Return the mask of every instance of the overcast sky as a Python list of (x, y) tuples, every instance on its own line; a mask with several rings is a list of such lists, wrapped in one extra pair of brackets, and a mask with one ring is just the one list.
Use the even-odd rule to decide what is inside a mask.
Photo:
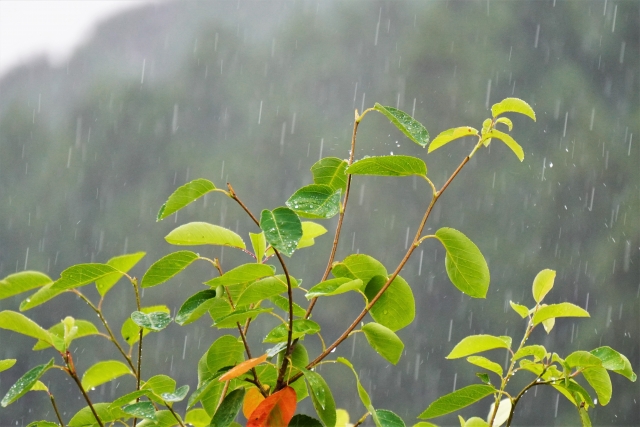
[(39, 55), (46, 54), (54, 64), (63, 63), (73, 51), (78, 46), (91, 35), (96, 24), (121, 11), (137, 7), (143, 4), (157, 2), (159, 0), (76, 0), (72, 1), (44, 0), (0, 0), (0, 77), (11, 67)]

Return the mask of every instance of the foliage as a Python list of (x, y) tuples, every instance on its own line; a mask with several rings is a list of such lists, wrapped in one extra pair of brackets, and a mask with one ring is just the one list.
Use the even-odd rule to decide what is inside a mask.
[[(247, 255), (251, 261), (226, 270), (219, 258), (211, 258), (186, 250), (170, 253), (151, 265), (140, 282), (128, 273), (145, 255), (139, 252), (115, 257), (105, 263), (85, 263), (68, 267), (55, 282), (42, 273), (27, 271), (8, 276), (2, 282), (2, 298), (38, 289), (20, 304), (20, 311), (28, 311), (64, 293), (74, 293), (98, 315), (104, 334), (91, 322), (68, 316), (48, 330), (22, 314), (11, 310), (0, 311), (0, 327), (37, 339), (36, 349), (53, 347), (63, 363), (55, 366), (54, 359), (31, 369), (12, 386), (0, 403), (4, 408), (30, 391), (46, 391), (60, 425), (65, 425), (54, 398), (40, 378), (53, 367), (70, 376), (88, 404), (65, 424), (72, 426), (100, 425), (116, 422), (141, 426), (206, 425), (225, 427), (235, 424), (242, 407), (248, 426), (322, 425), (336, 427), (340, 414), (329, 385), (316, 369), (322, 363), (342, 363), (355, 374), (358, 394), (366, 410), (356, 425), (371, 416), (377, 427), (405, 426), (404, 421), (392, 411), (375, 408), (352, 363), (343, 357), (332, 359), (333, 350), (355, 334), (362, 331), (370, 347), (393, 365), (399, 362), (405, 345), (396, 333), (413, 322), (416, 310), (413, 289), (399, 274), (415, 250), (427, 239), (439, 240), (445, 250), (445, 269), (452, 284), (463, 293), (474, 298), (486, 298), (490, 278), (488, 265), (479, 248), (463, 232), (444, 226), (432, 234), (424, 234), (425, 226), (439, 198), (479, 149), (488, 147), (494, 139), (503, 142), (522, 162), (525, 151), (510, 135), (495, 128), (499, 124), (511, 131), (514, 124), (503, 113), (518, 113), (536, 119), (533, 109), (523, 100), (509, 97), (491, 107), (492, 117), (485, 120), (480, 131), (466, 126), (443, 131), (430, 142), (426, 128), (407, 113), (395, 108), (377, 104), (359, 114), (356, 109), (349, 159), (323, 158), (312, 167), (313, 183), (296, 190), (283, 207), (262, 210), (258, 219), (228, 183), (225, 191), (205, 179), (196, 179), (176, 189), (156, 215), (159, 222), (211, 192), (222, 193), (237, 203), (260, 231), (250, 234), (251, 251), (237, 231), (203, 221), (180, 225), (165, 236), (167, 243), (178, 246), (212, 245), (230, 247)], [(550, 333), (558, 317), (588, 317), (586, 310), (569, 303), (545, 305), (541, 302), (554, 285), (555, 272), (545, 269), (535, 278), (532, 291), (536, 305), (531, 309), (512, 302), (513, 311), (529, 321), (523, 338), (515, 352), (509, 336), (473, 335), (457, 344), (446, 358), (467, 357), (467, 361), (499, 376), (500, 386), (493, 386), (487, 373), (477, 374), (484, 384), (469, 385), (434, 401), (418, 418), (428, 419), (454, 412), (493, 394), (494, 400), (488, 420), (459, 418), (463, 426), (510, 425), (517, 402), (530, 387), (550, 384), (576, 406), (582, 425), (590, 425), (587, 410), (595, 404), (585, 389), (574, 379), (581, 374), (595, 391), (601, 405), (606, 405), (613, 395), (608, 370), (636, 381), (629, 359), (609, 347), (574, 352), (563, 359), (539, 345), (524, 346), (533, 330), (540, 324)], [(351, 254), (337, 262), (335, 258), (354, 175), (423, 177), (432, 196), (415, 235), (404, 256), (391, 273), (377, 260), (366, 254)], [(204, 352), (197, 367), (198, 386), (193, 392), (167, 375), (144, 376), (142, 370), (144, 336), (163, 331), (173, 321), (184, 327), (207, 313), (217, 329), (237, 329), (237, 335), (222, 335)], [(370, 112), (380, 112), (413, 142), (431, 152), (455, 140), (472, 135), (477, 141), (439, 190), (428, 175), (424, 160), (406, 155), (365, 157), (355, 162), (356, 136), (361, 121)], [(207, 289), (188, 297), (173, 319), (167, 305), (142, 306), (141, 289), (161, 285), (197, 261), (205, 261), (217, 275), (204, 283)], [(290, 274), (289, 259), (298, 250), (312, 246), (326, 228), (300, 218), (328, 219), (338, 215), (338, 222), (325, 273), (319, 282), (307, 290)], [(310, 319), (318, 298), (334, 297), (352, 292), (363, 296), (362, 311), (334, 342), (327, 346), (321, 334), (322, 325)], [(101, 360), (79, 375), (70, 346), (74, 340), (91, 335), (102, 336), (116, 347), (124, 360)], [(137, 309), (122, 324), (120, 341), (105, 318), (106, 295), (122, 277), (131, 285)], [(111, 402), (95, 403), (89, 394), (95, 387), (126, 375), (135, 377), (135, 387)], [(279, 322), (262, 340), (274, 345), (262, 355), (254, 358), (247, 338), (250, 326), (265, 321), (270, 314)], [(515, 396), (506, 391), (507, 382), (519, 370), (533, 372), (535, 379)], [(507, 348), (512, 360), (505, 374), (499, 364), (477, 353)], [(309, 396), (319, 419), (295, 414), (297, 402)], [(318, 337), (323, 350), (311, 360), (303, 341)], [(303, 293), (310, 302), (306, 310), (294, 304), (294, 291)], [(93, 283), (100, 297), (96, 305), (82, 288)], [(173, 404), (186, 400), (187, 410), (182, 416)], [(6, 359), (0, 366), (7, 370), (14, 362)], [(367, 314), (374, 320), (364, 325)]]

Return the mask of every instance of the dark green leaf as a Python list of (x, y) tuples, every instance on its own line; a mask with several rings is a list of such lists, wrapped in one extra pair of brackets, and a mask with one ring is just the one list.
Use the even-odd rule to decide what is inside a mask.
[(160, 397), (166, 402), (178, 402), (183, 400), (186, 396), (188, 392), (190, 387), (187, 385), (183, 385), (175, 390), (174, 392), (169, 392), (161, 393)]
[(334, 190), (341, 190), (344, 192), (346, 188), (347, 178), (345, 171), (348, 165), (347, 161), (333, 157), (328, 157), (320, 160), (311, 167), (311, 171), (313, 175), (314, 184), (322, 184), (330, 186)]
[(228, 246), (242, 249), (246, 249), (245, 243), (239, 235), (232, 231), (219, 226), (203, 222), (193, 222), (179, 226), (169, 233), (165, 238), (168, 243), (176, 245), (215, 245)]
[(456, 139), (462, 138), (467, 136), (478, 135), (478, 130), (467, 126), (459, 127), (446, 130), (437, 135), (433, 140), (429, 146), (428, 151), (429, 153)]
[(23, 271), (17, 273), (11, 274), (0, 281), (0, 300), (6, 298), (25, 292), (32, 289), (38, 288), (53, 282), (46, 274), (35, 271)]
[(156, 412), (152, 402), (148, 401), (144, 401), (123, 406), (122, 409), (126, 414), (136, 417), (146, 419), (150, 419), (156, 422)]
[(177, 251), (163, 257), (151, 265), (144, 275), (141, 282), (141, 287), (145, 288), (155, 286), (165, 282), (186, 268), (199, 257), (196, 253), (189, 251)]
[[(140, 327), (129, 317), (123, 324), (121, 328), (121, 334), (127, 343), (131, 346), (136, 343), (139, 339), (139, 335)], [(167, 306), (163, 305), (156, 305), (158, 306), (142, 307), (141, 310), (142, 312), (147, 314), (160, 311), (169, 315), (170, 310)], [(152, 330), (145, 328), (143, 330), (143, 336), (146, 336)]]
[(289, 423), (288, 427), (323, 427), (323, 424), (318, 420), (309, 416), (302, 414), (296, 414)]
[(445, 263), (447, 273), (452, 283), (462, 292), (472, 297), (479, 298), (485, 298), (489, 287), (490, 277), (488, 266), (482, 254), (476, 245), (462, 233), (454, 229), (445, 227), (438, 230), (435, 235), (441, 242), (445, 248), (446, 252)]
[(336, 409), (334, 400), (329, 387), (325, 381), (320, 375), (313, 371), (303, 370), (303, 373), (309, 385), (311, 392), (311, 397), (314, 408), (322, 421), (326, 427), (334, 427), (336, 423)]
[(227, 394), (214, 415), (211, 421), (210, 427), (228, 427), (233, 421), (238, 414), (242, 406), (245, 393), (245, 389), (241, 387)]
[(242, 324), (248, 319), (255, 319), (259, 315), (266, 312), (272, 311), (272, 308), (257, 308), (255, 309), (238, 309), (225, 316), (215, 319), (214, 325), (218, 328), (236, 328), (238, 323)]
[(392, 155), (388, 156), (367, 157), (353, 163), (347, 170), (347, 174), (358, 175), (391, 176), (410, 176), (414, 175), (426, 177), (427, 173), (427, 167), (423, 160), (416, 157), (403, 155)]
[(271, 211), (267, 210), (263, 210), (261, 214), (260, 227), (265, 234), (267, 242), (278, 251), (290, 257), (293, 253), (302, 236), (302, 228), (300, 220), (298, 216), (293, 210), (284, 207), (280, 207)]
[(311, 184), (298, 189), (286, 202), (287, 206), (301, 217), (310, 218), (326, 219), (331, 218), (339, 213), (340, 207), (341, 190), (334, 190), (331, 186), (322, 184)]
[[(316, 322), (305, 319), (297, 319), (293, 321), (293, 328), (292, 339), (302, 338), (305, 335), (312, 335), (317, 333), (320, 331), (320, 327)], [(272, 343), (287, 341), (288, 337), (288, 324), (280, 324), (270, 331), (264, 339), (263, 342)]]
[(161, 207), (157, 215), (157, 221), (161, 220), (191, 203), (206, 194), (216, 189), (215, 185), (210, 181), (205, 179), (199, 178), (188, 183), (178, 188), (174, 192)]
[(400, 130), (410, 139), (422, 147), (425, 147), (429, 141), (429, 133), (423, 125), (401, 110), (387, 106), (383, 106), (377, 103), (376, 102), (374, 109), (382, 113)]
[(205, 290), (197, 293), (188, 298), (181, 306), (175, 318), (175, 322), (180, 325), (185, 325), (195, 321), (208, 311), (212, 303), (206, 304), (216, 297), (216, 290)]
[(6, 394), (0, 402), (1, 407), (5, 407), (14, 402), (29, 391), (44, 373), (53, 366), (54, 360), (53, 358), (46, 364), (40, 365), (33, 368), (27, 372), (13, 384)]
[(35, 421), (30, 423), (25, 427), (59, 427), (60, 425), (59, 423), (53, 422), (41, 420), (42, 421)]
[(171, 321), (171, 318), (169, 314), (162, 311), (147, 313), (149, 314), (140, 311), (136, 311), (131, 314), (131, 318), (136, 325), (140, 326), (152, 331), (157, 332), (162, 330), (168, 326)]
[(417, 418), (426, 419), (433, 418), (453, 412), (475, 403), (483, 398), (492, 394), (497, 391), (494, 387), (487, 385), (469, 385), (437, 399), (423, 412)]
[(380, 427), (405, 427), (404, 421), (396, 414), (391, 411), (382, 409), (379, 409), (375, 411), (378, 419)]
[[(376, 322), (386, 327), (395, 332), (409, 325), (415, 317), (415, 300), (411, 288), (401, 276), (397, 276), (390, 285), (371, 308), (369, 313)], [(365, 289), (365, 296), (370, 303), (382, 288), (388, 279), (383, 276), (376, 276), (370, 280)]]
[(363, 326), (362, 329), (371, 347), (385, 359), (394, 365), (398, 363), (402, 354), (404, 348), (404, 344), (396, 334), (390, 329), (380, 324), (371, 322)]

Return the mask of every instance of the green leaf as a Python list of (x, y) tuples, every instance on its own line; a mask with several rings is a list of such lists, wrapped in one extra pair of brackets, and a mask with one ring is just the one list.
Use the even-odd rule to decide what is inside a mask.
[(315, 184), (321, 184), (330, 186), (334, 190), (340, 190), (345, 191), (347, 182), (347, 176), (345, 172), (348, 165), (347, 161), (334, 157), (327, 157), (318, 161), (310, 168), (313, 176), (313, 180)]
[(357, 390), (361, 401), (367, 410), (372, 416), (376, 425), (378, 426), (379, 422), (377, 414), (373, 406), (369, 395), (366, 390), (362, 385), (356, 372), (351, 362), (346, 359), (342, 357), (338, 357), (336, 361), (345, 365), (350, 368), (354, 375), (356, 379), (357, 385)]
[(174, 192), (161, 207), (157, 215), (157, 221), (160, 221), (173, 213), (183, 208), (194, 201), (208, 193), (216, 189), (215, 185), (210, 181), (205, 179), (199, 178), (188, 183), (178, 188)]
[(362, 329), (371, 347), (385, 359), (394, 365), (398, 363), (402, 354), (404, 348), (404, 344), (396, 334), (390, 329), (380, 324), (371, 322), (363, 326)]
[(502, 348), (509, 349), (512, 341), (510, 337), (506, 336), (495, 336), (481, 334), (483, 335), (474, 335), (466, 337), (459, 342), (446, 357), (448, 359), (455, 359), (494, 349)]
[(410, 176), (414, 175), (426, 177), (427, 173), (427, 167), (423, 160), (413, 156), (399, 155), (384, 156), (368, 157), (355, 162), (346, 170), (347, 174), (356, 175), (393, 176)]
[(211, 427), (228, 427), (233, 421), (238, 414), (242, 406), (245, 393), (245, 389), (241, 387), (227, 394), (227, 395), (222, 402), (213, 417), (210, 424)]
[(263, 313), (272, 311), (272, 308), (266, 308), (244, 309), (236, 309), (236, 310), (225, 316), (215, 319), (213, 327), (222, 328), (236, 328), (238, 323), (244, 323), (248, 319), (255, 319), (259, 315)]
[(486, 133), (483, 137), (483, 139), (491, 138), (495, 138), (500, 140), (504, 142), (516, 155), (521, 162), (523, 161), (524, 157), (524, 152), (522, 148), (509, 134), (501, 132), (494, 128)]
[(465, 360), (472, 364), (488, 370), (497, 374), (498, 376), (502, 377), (503, 373), (503, 369), (502, 369), (501, 365), (481, 356), (470, 356)]
[(220, 276), (206, 282), (204, 283), (212, 288), (216, 288), (219, 286), (230, 286), (252, 282), (267, 276), (273, 276), (275, 272), (275, 268), (272, 266), (264, 264), (248, 263), (236, 267)]
[(490, 279), (490, 273), (486, 262), (482, 254), (476, 245), (462, 233), (454, 229), (445, 227), (438, 230), (435, 235), (441, 242), (445, 248), (446, 252), (445, 263), (447, 273), (451, 281), (459, 290), (468, 295), (475, 298), (485, 298), (488, 290)]
[(215, 375), (221, 368), (234, 366), (244, 360), (243, 359), (244, 347), (241, 341), (231, 335), (224, 335), (217, 339), (210, 347), (206, 354), (206, 363), (210, 372)]
[(28, 336), (32, 337), (45, 342), (54, 347), (54, 339), (50, 333), (33, 321), (20, 313), (12, 311), (6, 310), (1, 312), (0, 313), (0, 328), (9, 330)]
[(265, 255), (266, 249), (266, 239), (263, 232), (259, 233), (249, 233), (252, 246), (257, 263), (261, 263)]
[(211, 418), (206, 412), (203, 408), (198, 408), (187, 411), (185, 418), (185, 423), (189, 424), (195, 427), (205, 427), (209, 426)]
[(0, 372), (4, 371), (10, 368), (16, 363), (16, 359), (3, 359), (5, 360), (0, 360)]
[(160, 397), (166, 402), (178, 402), (183, 400), (186, 396), (188, 392), (190, 387), (187, 385), (183, 385), (175, 390), (174, 392), (169, 392), (161, 393)]
[(126, 414), (139, 418), (148, 419), (155, 421), (157, 420), (156, 416), (156, 412), (152, 402), (148, 401), (144, 401), (123, 406), (122, 409)]
[(430, 143), (428, 150), (428, 154), (435, 150), (452, 141), (461, 138), (468, 136), (478, 136), (478, 130), (467, 126), (463, 127), (459, 127), (446, 130), (437, 135), (435, 139)]
[(178, 227), (165, 236), (165, 240), (169, 243), (175, 245), (215, 245), (228, 246), (242, 249), (246, 249), (245, 243), (239, 235), (234, 232), (223, 227), (203, 222), (191, 222)]
[(538, 310), (534, 315), (532, 320), (534, 325), (536, 325), (547, 319), (562, 317), (590, 317), (589, 313), (583, 309), (573, 304), (565, 302), (566, 303), (553, 304), (541, 307)]
[(483, 372), (479, 372), (475, 374), (484, 384), (491, 385), (491, 380), (489, 374)]
[(433, 418), (459, 410), (476, 402), (489, 395), (493, 394), (496, 390), (493, 386), (485, 385), (469, 385), (437, 399), (423, 412), (417, 418), (424, 419)]
[(147, 395), (151, 398), (162, 403), (159, 398), (163, 393), (170, 393), (174, 391), (176, 385), (176, 381), (170, 377), (166, 375), (155, 375), (147, 380), (141, 387), (144, 390), (149, 390), (153, 393)]
[(141, 287), (145, 288), (155, 286), (165, 282), (186, 268), (199, 257), (196, 253), (184, 250), (186, 251), (179, 251), (166, 255), (151, 265), (144, 275), (141, 282)]
[[(247, 287), (236, 301), (236, 306), (243, 306), (255, 303), (287, 291), (287, 283), (285, 275), (276, 275), (278, 276), (266, 277), (251, 284)], [(290, 277), (292, 287), (296, 287), (297, 283), (294, 278)]]
[(156, 312), (146, 313), (139, 311), (135, 311), (131, 314), (131, 318), (135, 324), (139, 326), (147, 329), (151, 331), (157, 332), (162, 330), (168, 326), (171, 321), (171, 317), (168, 313), (161, 311)]
[(602, 361), (596, 356), (586, 351), (575, 351), (566, 357), (565, 360), (566, 364), (571, 368), (578, 367), (582, 368), (591, 367), (602, 367)]
[(585, 408), (578, 406), (577, 408), (578, 410), (581, 423), (581, 427), (592, 427), (592, 425), (588, 414), (586, 408)]
[(91, 390), (98, 386), (121, 376), (129, 374), (135, 376), (131, 371), (129, 367), (123, 363), (115, 360), (109, 360), (103, 361), (97, 363), (92, 366), (83, 374), (81, 383), (85, 390)]
[(291, 420), (288, 425), (288, 427), (323, 427), (323, 424), (318, 420), (306, 415), (302, 414), (296, 414)]
[(0, 280), (0, 300), (52, 283), (52, 279), (43, 273), (35, 271), (24, 271), (12, 274)]
[(356, 290), (362, 288), (363, 284), (362, 280), (358, 279), (353, 280), (349, 278), (342, 277), (327, 280), (312, 287), (305, 295), (306, 299), (310, 299), (322, 296), (331, 296), (341, 294), (352, 290)]
[(544, 346), (538, 345), (531, 345), (520, 348), (514, 355), (512, 359), (517, 360), (524, 357), (530, 356), (534, 356), (534, 360), (540, 361), (545, 358), (547, 352)]
[(413, 425), (412, 427), (438, 427), (438, 426), (434, 424), (429, 422), (422, 421)]
[(302, 370), (302, 371), (309, 385), (312, 403), (319, 417), (326, 427), (335, 427), (337, 418), (335, 403), (329, 387), (323, 378), (315, 372), (306, 370)]
[(280, 207), (271, 211), (267, 210), (263, 210), (261, 214), (260, 227), (265, 234), (266, 239), (269, 244), (277, 250), (290, 257), (293, 253), (298, 243), (302, 236), (302, 228), (300, 220), (298, 216), (293, 210), (284, 207)]
[[(289, 312), (289, 302), (288, 298), (278, 295), (268, 298), (272, 303), (282, 310), (287, 313)], [(293, 305), (293, 312), (294, 316), (299, 317), (304, 317), (306, 313), (306, 310), (294, 302)]]
[(637, 380), (637, 376), (633, 371), (632, 367), (627, 357), (608, 346), (603, 346), (593, 350), (590, 352), (602, 361), (602, 365), (605, 369), (610, 370), (623, 376), (633, 382)]
[(599, 403), (603, 406), (608, 404), (612, 395), (612, 385), (609, 374), (605, 368), (599, 367), (592, 367), (583, 370), (582, 374), (587, 381), (595, 391), (598, 397)]
[(506, 112), (514, 112), (522, 114), (527, 116), (536, 122), (536, 117), (534, 111), (530, 105), (524, 101), (518, 98), (506, 98), (491, 107), (492, 116), (495, 117)]
[(546, 295), (553, 287), (556, 274), (557, 273), (553, 270), (546, 269), (539, 272), (536, 276), (533, 282), (532, 291), (534, 299), (537, 303), (540, 303)]
[(182, 305), (175, 317), (175, 322), (182, 326), (193, 322), (200, 318), (205, 313), (206, 313), (212, 304), (211, 302), (216, 296), (216, 290), (205, 290), (197, 293), (188, 298)]
[[(369, 313), (375, 321), (395, 332), (409, 325), (415, 317), (415, 300), (411, 288), (401, 276), (397, 276), (390, 285), (371, 308)], [(370, 303), (382, 288), (388, 279), (383, 276), (376, 276), (370, 280), (365, 289), (365, 296)]]
[(330, 186), (322, 184), (311, 184), (298, 189), (286, 202), (287, 206), (301, 217), (323, 219), (327, 219), (331, 218), (339, 213), (340, 209), (341, 190), (335, 190)]
[[(92, 408), (97, 412), (98, 416), (103, 423), (110, 423), (118, 419), (126, 416), (120, 408), (111, 408), (109, 403), (94, 403)], [(86, 406), (76, 413), (67, 424), (68, 427), (78, 427), (97, 426), (98, 423), (90, 407)], [(138, 423), (139, 427), (142, 423)]]
[(501, 123), (507, 126), (508, 130), (511, 131), (513, 127), (512, 121), (506, 117), (500, 117), (495, 120), (496, 125), (497, 123)]
[(117, 283), (120, 278), (132, 268), (145, 256), (146, 252), (138, 252), (136, 253), (122, 255), (111, 258), (106, 264), (114, 268), (118, 271), (96, 280), (96, 287), (100, 295), (103, 296)]
[(514, 311), (518, 314), (523, 318), (527, 318), (529, 314), (529, 310), (526, 306), (514, 303), (515, 302), (510, 301), (510, 305)]
[(110, 408), (118, 408), (124, 405), (132, 403), (137, 399), (143, 396), (148, 396), (152, 394), (152, 391), (148, 390), (138, 390), (126, 394), (118, 398), (110, 403)]
[[(140, 327), (130, 318), (126, 319), (121, 328), (121, 334), (124, 340), (131, 346), (135, 344), (139, 339), (139, 335)], [(165, 313), (169, 315), (171, 311), (167, 306), (163, 305), (155, 305), (157, 306), (142, 307), (141, 310), (142, 312), (147, 314), (160, 311)], [(145, 336), (152, 331), (143, 327), (143, 336)]]
[[(474, 417), (470, 418), (465, 422), (463, 427), (489, 427), (489, 424), (481, 418), (477, 417)], [(462, 424), (462, 417), (458, 416), (461, 421), (461, 426)], [(495, 424), (496, 427), (499, 425)]]
[(423, 125), (401, 110), (387, 106), (383, 106), (377, 103), (376, 102), (374, 109), (385, 115), (392, 123), (410, 139), (422, 147), (425, 147), (429, 141), (429, 134), (427, 130)]
[(366, 285), (373, 277), (378, 275), (386, 277), (388, 273), (384, 265), (369, 255), (363, 254), (353, 254), (348, 256), (341, 262), (334, 263), (332, 266), (332, 273), (337, 278), (344, 277), (352, 279), (360, 279)]
[(41, 420), (42, 421), (35, 421), (30, 423), (25, 427), (59, 427), (60, 425), (59, 423), (53, 422)]
[[(320, 330), (320, 325), (313, 321), (305, 319), (297, 319), (293, 321), (293, 326), (292, 339), (297, 339), (302, 337), (305, 335), (312, 335), (318, 333)], [(276, 343), (286, 341), (288, 340), (288, 324), (280, 324), (270, 331), (264, 339), (263, 342), (270, 343)]]
[(322, 235), (326, 233), (327, 229), (323, 226), (317, 223), (309, 221), (305, 221), (301, 223), (303, 234), (301, 240), (306, 240), (313, 239)]
[(31, 390), (31, 389), (45, 372), (53, 366), (54, 360), (53, 358), (46, 364), (40, 365), (33, 368), (27, 372), (13, 384), (6, 394), (0, 402), (1, 407), (5, 407), (14, 402)]
[(391, 411), (382, 409), (375, 410), (375, 412), (379, 421), (379, 427), (405, 427), (404, 421), (396, 414)]
[(182, 422), (180, 415), (176, 412), (172, 412), (168, 410), (162, 410), (156, 412), (156, 421), (146, 419), (136, 425), (139, 427), (174, 427), (180, 425), (176, 418), (176, 417)]

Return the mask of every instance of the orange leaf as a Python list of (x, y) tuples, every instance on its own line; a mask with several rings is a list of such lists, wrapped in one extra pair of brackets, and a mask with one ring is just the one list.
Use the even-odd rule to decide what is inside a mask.
[(219, 379), (219, 381), (225, 381), (230, 380), (239, 376), (245, 373), (254, 367), (264, 362), (267, 358), (267, 354), (263, 354), (265, 355), (255, 358), (249, 359), (239, 364), (233, 368), (228, 371), (223, 375)]
[(251, 415), (260, 403), (266, 399), (257, 388), (253, 387), (248, 389), (245, 395), (243, 406), (243, 413), (246, 419), (250, 419)]
[(296, 394), (293, 388), (288, 386), (283, 389), (273, 394), (260, 403), (248, 419), (247, 427), (286, 427), (289, 423), (295, 412), (297, 399)]

